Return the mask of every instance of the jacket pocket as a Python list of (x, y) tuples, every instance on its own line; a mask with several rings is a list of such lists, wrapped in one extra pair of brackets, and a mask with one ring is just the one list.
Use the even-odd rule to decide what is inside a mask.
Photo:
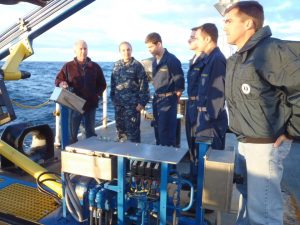
[(235, 81), (236, 83), (235, 87), (236, 89), (237, 97), (238, 95), (241, 100), (256, 100), (260, 98), (262, 94), (262, 93), (266, 93), (270, 87), (270, 86), (266, 85), (266, 81), (262, 80), (259, 75), (256, 71), (254, 67), (255, 66), (246, 65), (248, 66), (242, 65), (237, 72), (238, 74)]

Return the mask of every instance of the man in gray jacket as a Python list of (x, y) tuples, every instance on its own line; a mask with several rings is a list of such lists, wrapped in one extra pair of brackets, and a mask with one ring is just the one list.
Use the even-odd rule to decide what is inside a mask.
[(268, 26), (263, 27), (264, 17), (263, 7), (257, 1), (241, 1), (228, 6), (225, 12), (225, 24), (224, 28), (228, 43), (236, 45), (238, 49), (236, 53), (228, 59), (226, 73), (226, 85), (225, 92), (229, 114), (229, 128), (238, 136), (238, 150), (237, 165), (245, 178), (244, 184), (238, 187), (242, 195), (239, 212), (236, 225), (283, 225), (283, 205), (280, 185), (283, 169), (282, 161), (289, 152), (292, 140), (300, 137), (299, 114), (295, 110), (299, 109), (300, 95), (300, 74), (299, 43), (291, 43), (270, 37), (272, 32)]

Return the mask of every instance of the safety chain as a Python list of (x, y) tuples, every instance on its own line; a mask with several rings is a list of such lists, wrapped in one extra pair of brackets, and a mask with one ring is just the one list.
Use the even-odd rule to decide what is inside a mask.
[(13, 100), (10, 101), (17, 106), (17, 107), (29, 109), (37, 109), (42, 107), (50, 103), (50, 100), (47, 100), (46, 102), (39, 104), (35, 106), (30, 106), (19, 103)]

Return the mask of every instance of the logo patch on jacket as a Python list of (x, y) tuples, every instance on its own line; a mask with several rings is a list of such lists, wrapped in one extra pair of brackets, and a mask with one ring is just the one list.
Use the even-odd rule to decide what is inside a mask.
[(241, 88), (243, 93), (247, 95), (250, 93), (251, 89), (249, 84), (243, 83), (245, 84), (242, 84)]

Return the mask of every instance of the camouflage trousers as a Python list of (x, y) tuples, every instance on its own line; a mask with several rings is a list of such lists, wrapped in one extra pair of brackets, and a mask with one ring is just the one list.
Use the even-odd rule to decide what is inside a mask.
[(116, 126), (118, 134), (118, 138), (120, 141), (124, 141), (128, 140), (132, 142), (140, 142), (140, 112), (136, 110), (136, 106), (128, 105), (130, 106), (125, 106), (115, 105), (115, 114)]

